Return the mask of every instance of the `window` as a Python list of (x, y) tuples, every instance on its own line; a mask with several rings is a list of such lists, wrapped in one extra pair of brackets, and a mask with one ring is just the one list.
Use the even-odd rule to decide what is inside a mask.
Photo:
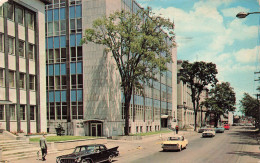
[(35, 120), (35, 106), (30, 106), (30, 120)]
[(59, 34), (63, 35), (61, 34), (66, 34), (66, 20), (60, 20), (60, 29), (61, 33)]
[(14, 54), (14, 38), (9, 36), (8, 39), (8, 53), (10, 54)]
[(2, 86), (3, 88), (4, 84), (4, 69), (0, 68), (0, 88)]
[(80, 61), (82, 60), (82, 47), (77, 47), (77, 60)]
[(76, 61), (76, 48), (75, 47), (71, 47), (71, 61)]
[(29, 75), (29, 89), (31, 90), (35, 90), (35, 76), (33, 75)]
[(33, 13), (29, 12), (27, 12), (26, 16), (27, 14), (27, 19), (28, 27), (33, 30), (34, 28), (34, 17)]
[(0, 8), (0, 16), (3, 17), (3, 5), (1, 5)]
[(0, 33), (0, 52), (3, 52), (4, 50), (4, 44), (3, 46), (4, 41), (3, 40), (4, 38), (2, 33)]
[(51, 48), (49, 51), (49, 63), (54, 63), (54, 59), (53, 50)]
[(15, 13), (17, 14), (17, 18), (18, 20), (17, 21), (18, 23), (23, 25), (24, 23), (24, 10), (21, 8), (16, 6), (15, 11), (16, 9)]
[(61, 108), (60, 104), (62, 103), (58, 102), (56, 104), (56, 119), (62, 120), (61, 119)]
[(62, 105), (62, 119), (67, 119), (67, 107), (66, 102), (63, 102)]
[(50, 103), (50, 119), (53, 120), (55, 119), (55, 112), (54, 103)]
[(20, 105), (20, 119), (22, 120), (26, 120), (26, 114), (25, 105)]
[(66, 62), (66, 48), (61, 48), (61, 62)]
[(55, 21), (54, 24), (54, 35), (57, 35), (55, 36), (59, 35), (59, 21)]
[(10, 120), (16, 120), (16, 114), (15, 109), (15, 105), (9, 105), (9, 109), (11, 114), (10, 116)]
[(4, 113), (4, 105), (0, 105), (0, 120), (4, 120), (4, 116), (5, 118)]
[(53, 22), (48, 22), (48, 36), (53, 36)]
[(19, 85), (21, 89), (25, 89), (25, 74), (24, 73), (20, 73), (20, 76)]
[(7, 13), (7, 17), (8, 19), (13, 20), (14, 10), (13, 9), (13, 5), (9, 3), (6, 3), (7, 7), (7, 11), (8, 11)]
[(33, 61), (34, 57), (34, 45), (30, 44), (29, 43), (28, 49), (28, 53), (29, 59), (32, 59)]
[(9, 86), (12, 88), (16, 87), (15, 86), (15, 78), (14, 73), (15, 75), (14, 71), (9, 71)]
[(62, 75), (64, 76), (61, 76), (61, 81), (62, 79), (61, 83), (62, 85), (62, 89), (66, 89), (67, 88), (66, 81), (66, 75)]
[(24, 57), (24, 42), (20, 40), (19, 41), (19, 52), (18, 52), (20, 57)]

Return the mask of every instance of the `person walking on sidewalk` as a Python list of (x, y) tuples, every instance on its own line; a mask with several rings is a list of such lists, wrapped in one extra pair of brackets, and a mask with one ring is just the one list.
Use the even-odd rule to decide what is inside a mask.
[(42, 138), (40, 140), (40, 144), (42, 155), (42, 161), (43, 161), (47, 160), (45, 158), (47, 154), (47, 143), (45, 135), (43, 134)]
[(176, 134), (178, 134), (178, 128), (179, 130), (178, 125), (176, 125), (175, 130), (176, 130)]

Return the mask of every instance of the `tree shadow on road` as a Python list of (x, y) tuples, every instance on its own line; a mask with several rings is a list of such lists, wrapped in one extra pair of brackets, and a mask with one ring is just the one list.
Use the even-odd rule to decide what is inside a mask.
[(234, 155), (235, 154), (241, 156), (247, 156), (255, 158), (260, 159), (260, 153), (258, 152), (252, 152), (240, 151), (236, 151), (234, 152), (230, 152), (226, 154), (233, 154)]

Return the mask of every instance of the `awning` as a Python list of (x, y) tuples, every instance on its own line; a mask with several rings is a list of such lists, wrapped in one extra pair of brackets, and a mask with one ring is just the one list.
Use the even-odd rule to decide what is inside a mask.
[(14, 104), (10, 101), (4, 100), (0, 100), (0, 104)]
[(93, 121), (104, 122), (104, 120), (98, 119), (86, 119), (88, 120), (83, 120), (83, 122), (88, 122)]
[(168, 118), (170, 116), (168, 115), (161, 115), (161, 118)]

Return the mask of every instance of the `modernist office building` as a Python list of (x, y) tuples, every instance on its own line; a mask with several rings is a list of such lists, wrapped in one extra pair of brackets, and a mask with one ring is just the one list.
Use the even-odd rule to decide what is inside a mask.
[[(114, 61), (110, 54), (106, 55), (103, 46), (93, 44), (81, 45), (80, 41), (84, 32), (84, 29), (92, 27), (92, 22), (97, 18), (111, 13), (117, 10), (128, 10), (135, 13), (140, 7), (135, 1), (129, 0), (52, 0), (52, 4), (46, 6), (46, 67), (47, 110), (48, 132), (55, 132), (55, 127), (61, 123), (67, 134), (80, 135), (103, 136), (122, 135), (124, 132), (124, 115), (122, 105), (124, 99), (120, 87), (120, 76), (118, 72)], [(176, 95), (177, 91), (176, 86), (177, 77), (176, 72), (177, 62), (168, 64), (169, 71), (165, 72), (163, 76), (158, 75), (159, 82), (153, 82), (153, 88), (145, 87), (145, 96), (141, 95), (140, 90), (133, 90), (134, 94), (131, 102), (130, 115), (130, 133), (146, 132), (160, 130), (161, 124), (165, 127), (173, 124), (177, 113)], [(173, 57), (176, 62), (176, 52), (173, 48)], [(167, 43), (171, 43), (169, 39)], [(174, 96), (172, 92), (176, 92)]]
[(13, 132), (23, 132), (27, 133), (46, 132), (46, 92), (45, 83), (46, 79), (45, 66), (45, 43), (44, 39), (45, 35), (45, 28), (41, 24), (45, 24), (45, 4), (50, 3), (46, 0), (36, 0), (32, 1), (24, 0), (9, 0), (9, 1), (0, 6), (0, 128)]

